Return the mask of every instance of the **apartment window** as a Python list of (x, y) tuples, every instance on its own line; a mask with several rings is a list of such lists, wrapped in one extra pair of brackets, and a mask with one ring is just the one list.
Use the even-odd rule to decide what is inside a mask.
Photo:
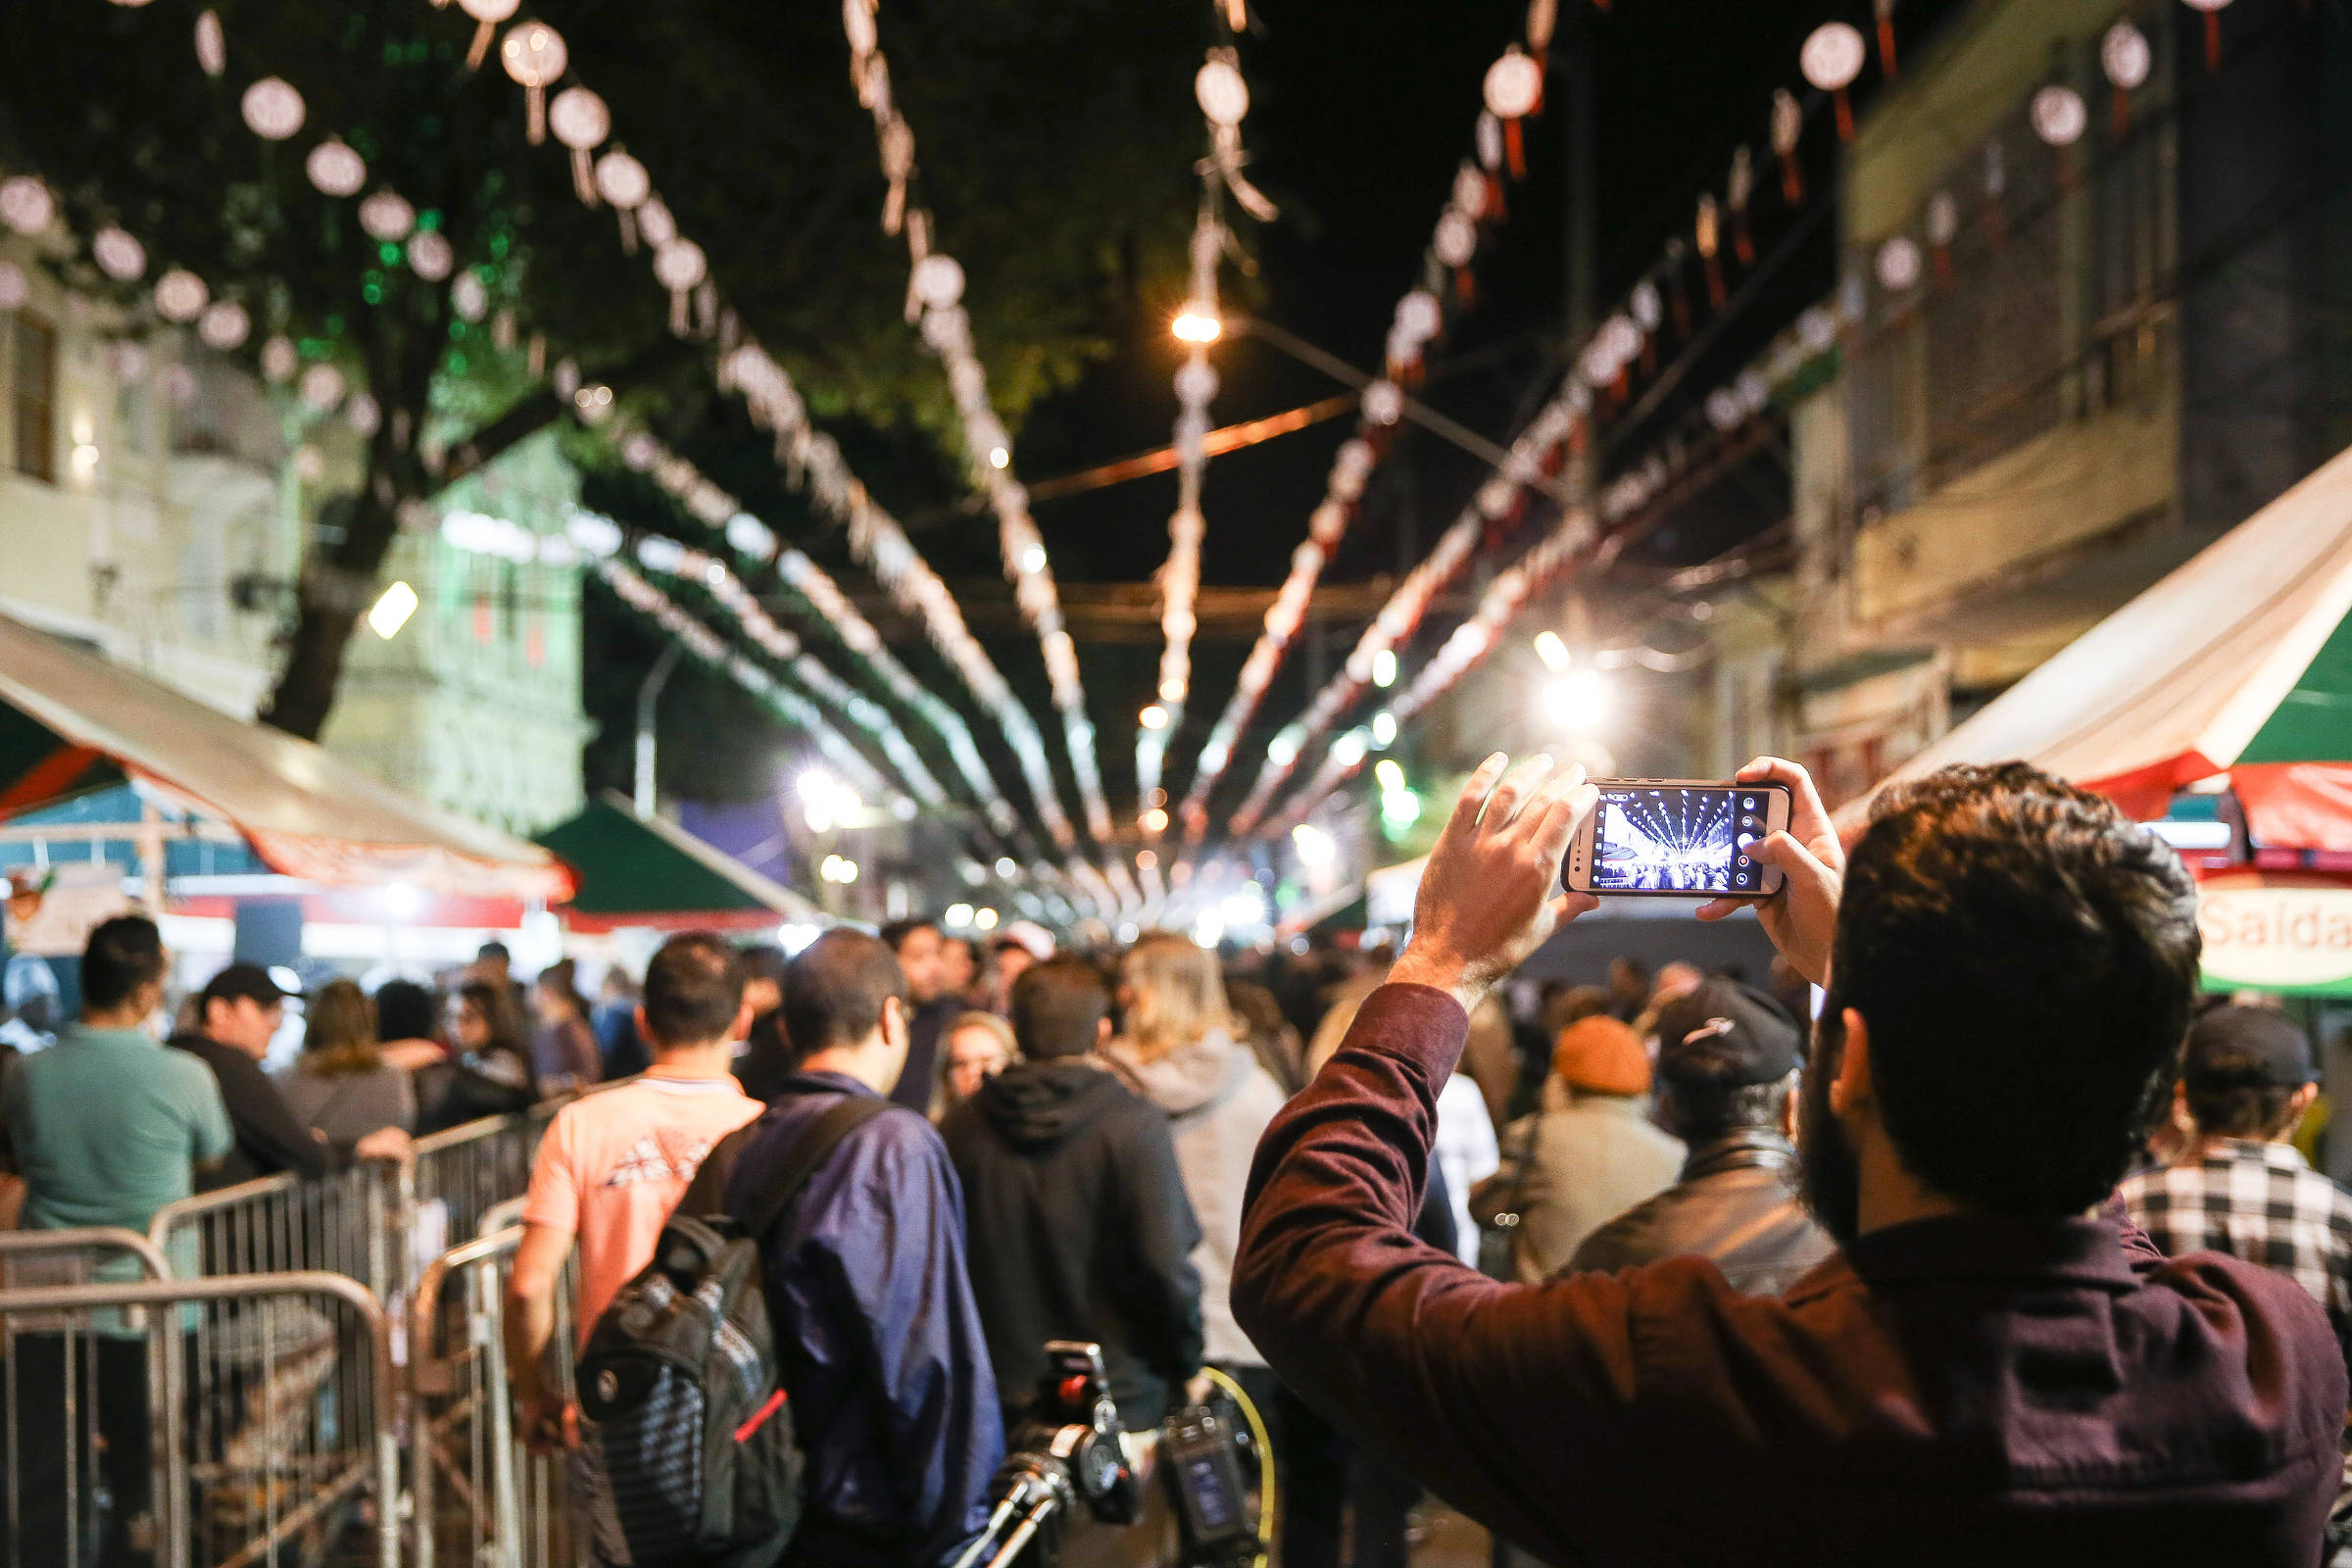
[(55, 482), (57, 358), (57, 333), (48, 322), (22, 313), (14, 320), (13, 416), (15, 466), (19, 472), (47, 482)]

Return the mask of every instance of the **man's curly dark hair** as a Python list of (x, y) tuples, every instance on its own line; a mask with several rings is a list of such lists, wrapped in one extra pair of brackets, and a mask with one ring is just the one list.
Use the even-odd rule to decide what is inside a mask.
[(1830, 980), (1834, 1005), (1857, 1009), (1868, 1028), (1872, 1080), (1889, 1141), (1912, 1173), (1944, 1195), (1999, 1214), (2057, 1215), (2082, 1211), (2105, 1200), (2128, 1169), (2170, 1096), (2196, 989), (2200, 949), (2194, 884), (2170, 848), (2104, 799), (2020, 762), (1951, 766), (1884, 793), (1851, 856), (1844, 880)]

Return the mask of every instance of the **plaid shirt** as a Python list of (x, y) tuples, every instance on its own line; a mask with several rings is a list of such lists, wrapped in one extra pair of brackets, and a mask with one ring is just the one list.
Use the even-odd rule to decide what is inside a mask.
[(2341, 1330), (2352, 1318), (2352, 1194), (2313, 1169), (2292, 1146), (2245, 1140), (2212, 1142), (2201, 1160), (2137, 1174), (2124, 1181), (2119, 1193), (2130, 1213), (2168, 1257), (2207, 1250), (2262, 1265), (2288, 1276), (2329, 1311)]

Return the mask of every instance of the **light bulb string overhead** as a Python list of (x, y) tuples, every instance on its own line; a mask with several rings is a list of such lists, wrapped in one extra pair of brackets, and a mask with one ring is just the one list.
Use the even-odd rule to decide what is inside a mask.
[(1363, 390), (1355, 433), (1336, 453), (1321, 500), (1309, 514), (1307, 539), (1294, 552), (1288, 572), (1225, 706), (1204, 741), (1179, 812), (1188, 844), (1198, 842), (1207, 825), (1207, 801), (1230, 761), (1234, 744), (1256, 710), (1305, 614), (1316, 581), (1349, 525), (1371, 476), (1404, 409), (1403, 386), (1420, 378), (1428, 346), (1443, 334), (1448, 307), (1466, 309), (1475, 299), (1473, 269), (1486, 226), (1505, 217), (1503, 174), (1523, 175), (1518, 122), (1542, 108), (1543, 64), (1556, 24), (1556, 0), (1530, 0), (1521, 43), (1515, 41), (1489, 69), (1483, 82), (1484, 106), (1473, 128), (1473, 156), (1461, 162), (1424, 253), (1422, 276), (1396, 304), (1386, 346), (1384, 376)]
[(851, 80), (874, 122), (880, 158), (889, 186), (883, 217), (884, 232), (904, 235), (910, 260), (907, 316), (945, 368), (964, 444), (968, 472), (998, 517), (1000, 556), (1021, 612), (1038, 638), (1088, 828), (1098, 844), (1107, 845), (1113, 835), (1074, 645), (1063, 623), (1058, 594), (1045, 546), (1012, 466), (1010, 433), (993, 404), (962, 300), (966, 274), (951, 254), (933, 247), (931, 215), (907, 196), (916, 159), (913, 132), (896, 105), (886, 58), (879, 47), (875, 0), (843, 0), (843, 20), (851, 50)]
[(891, 695), (922, 715), (945, 743), (961, 778), (996, 831), (1006, 836), (1016, 855), (1029, 851), (1010, 837), (1019, 831), (1017, 814), (982, 760), (963, 717), (910, 672), (831, 576), (800, 550), (784, 546), (774, 530), (649, 432), (616, 419), (607, 430), (626, 466), (647, 474), (693, 515), (722, 535), (739, 558), (774, 568), (783, 583), (824, 622), (838, 641), (865, 662)]

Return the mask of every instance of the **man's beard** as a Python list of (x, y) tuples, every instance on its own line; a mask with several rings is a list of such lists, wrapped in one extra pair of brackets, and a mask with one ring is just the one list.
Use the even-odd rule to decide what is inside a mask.
[(1854, 1240), (1859, 1231), (1859, 1163), (1830, 1102), (1831, 1086), (1838, 1075), (1843, 1039), (1829, 1020), (1838, 1016), (1825, 1004), (1803, 1074), (1797, 1131), (1799, 1193), (1802, 1201), (1827, 1233), (1841, 1246)]

